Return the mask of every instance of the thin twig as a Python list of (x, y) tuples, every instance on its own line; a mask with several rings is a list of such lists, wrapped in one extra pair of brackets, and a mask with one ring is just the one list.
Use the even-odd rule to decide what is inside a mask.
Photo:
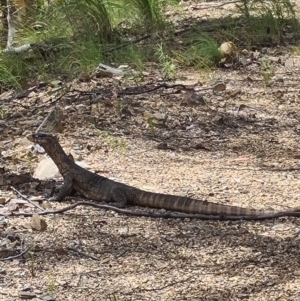
[(151, 37), (151, 35), (149, 34), (147, 35), (146, 35), (142, 37), (135, 39), (137, 40), (125, 42), (124, 44), (121, 44), (115, 47), (108, 50), (105, 50), (105, 53), (112, 53), (110, 52), (115, 51), (121, 48), (124, 48), (130, 45), (136, 44)]
[(290, 171), (295, 171), (300, 170), (300, 167), (290, 167), (286, 168), (263, 168), (260, 170), (267, 171), (277, 171), (281, 172)]
[[(138, 95), (152, 92), (161, 88), (170, 89), (175, 88), (179, 88), (183, 90), (187, 90), (191, 89), (182, 84), (179, 84), (169, 85), (165, 83), (163, 83), (156, 86), (146, 90), (140, 91), (136, 91), (132, 92), (130, 91), (126, 91), (126, 89), (123, 89), (122, 91), (118, 91), (115, 93), (119, 96), (120, 95)], [(107, 91), (99, 90), (85, 91), (77, 89), (74, 89), (70, 92), (75, 92), (79, 93), (83, 95), (96, 95), (100, 94), (107, 93)], [(137, 89), (141, 89), (142, 86), (137, 87), (132, 88), (131, 87), (132, 91), (134, 88)], [(207, 90), (212, 88), (206, 88), (202, 90)]]
[(225, 3), (217, 4), (207, 5), (205, 6), (206, 3), (201, 3), (197, 5), (197, 9), (199, 7), (202, 9), (206, 9), (220, 7), (227, 5), (236, 3), (240, 3), (242, 1), (238, 0), (237, 1), (223, 2)]
[(32, 247), (33, 246), (29, 246), (29, 247), (24, 250), (24, 251), (17, 255), (4, 258), (0, 258), (0, 261), (5, 261), (13, 259), (15, 259), (22, 256), (28, 252)]
[[(68, 88), (68, 90), (63, 92), (62, 94), (52, 101), (35, 107), (34, 111), (33, 109), (33, 113), (34, 113), (38, 110), (42, 108), (48, 107), (52, 105), (53, 104), (54, 104), (59, 101), (65, 96), (68, 94), (74, 92)], [(27, 108), (28, 110), (28, 107)]]
[[(111, 210), (123, 214), (130, 216), (146, 217), (159, 218), (190, 218), (206, 220), (261, 220), (272, 219), (282, 217), (300, 217), (300, 208), (296, 208), (292, 210), (277, 212), (279, 211), (269, 212), (263, 215), (240, 216), (224, 215), (213, 215), (197, 214), (175, 213), (167, 212), (169, 213), (158, 213), (142, 211), (133, 211), (119, 208), (112, 206), (100, 204), (85, 201), (81, 201), (61, 209), (48, 211), (39, 212), (39, 216), (40, 215), (60, 214), (75, 208), (79, 206), (88, 206), (100, 209)], [(20, 212), (11, 212), (10, 214), (4, 213), (0, 213), (0, 216), (21, 216), (30, 217), (36, 213)]]
[(25, 200), (37, 208), (42, 211), (44, 211), (44, 209), (37, 204), (36, 204), (29, 199), (24, 195), (21, 193), (16, 189), (12, 186), (11, 185), (11, 189), (15, 192)]
[(90, 258), (94, 260), (99, 261), (99, 258), (96, 257), (91, 255), (85, 254), (85, 253), (80, 251), (75, 248), (71, 247), (67, 247), (68, 250), (78, 253), (80, 255), (82, 255), (88, 258)]
[(51, 102), (50, 101), (50, 105), (59, 101), (60, 100), (66, 95), (70, 93), (72, 93), (72, 92), (69, 88), (68, 90), (64, 92), (59, 96)]
[(118, 92), (119, 95), (137, 95), (152, 92), (161, 88), (169, 89), (176, 88), (181, 88), (182, 90), (186, 90), (188, 89), (185, 85), (181, 84), (167, 85), (169, 84), (163, 83), (147, 90), (139, 92), (126, 92), (125, 90), (123, 91)]

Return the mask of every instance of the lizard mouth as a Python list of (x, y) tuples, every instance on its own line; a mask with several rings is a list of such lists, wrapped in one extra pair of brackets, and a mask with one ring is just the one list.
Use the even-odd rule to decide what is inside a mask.
[(28, 134), (27, 139), (30, 141), (41, 145), (42, 144), (51, 144), (55, 138), (51, 135), (42, 133), (33, 133), (29, 135)]

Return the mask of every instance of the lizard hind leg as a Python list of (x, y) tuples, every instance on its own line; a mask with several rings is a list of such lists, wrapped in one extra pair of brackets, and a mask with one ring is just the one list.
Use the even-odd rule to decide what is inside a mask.
[(127, 203), (127, 201), (126, 197), (122, 188), (114, 188), (112, 191), (112, 198), (114, 203), (113, 204), (115, 207), (122, 208), (126, 207)]

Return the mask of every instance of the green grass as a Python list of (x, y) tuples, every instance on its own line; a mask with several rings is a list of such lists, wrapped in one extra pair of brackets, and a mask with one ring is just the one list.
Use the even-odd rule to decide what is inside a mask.
[[(116, 65), (121, 64), (127, 64), (142, 74), (148, 61), (158, 63), (162, 76), (166, 80), (176, 80), (178, 70), (182, 68), (192, 68), (206, 72), (215, 68), (217, 64), (221, 59), (221, 55), (218, 49), (223, 42), (231, 41), (238, 47), (244, 47), (272, 42), (279, 43), (288, 37), (297, 37), (299, 33), (299, 24), (293, 6), (289, 0), (273, 0), (266, 2), (262, 0), (241, 1), (238, 11), (243, 18), (234, 19), (230, 16), (223, 19), (209, 21), (208, 25), (230, 22), (234, 25), (204, 33), (199, 30), (186, 31), (179, 36), (174, 36), (174, 29), (165, 16), (166, 7), (174, 5), (175, 9), (179, 6), (176, 0), (66, 0), (57, 1), (48, 7), (36, 7), (19, 31), (16, 37), (17, 44), (46, 42), (51, 50), (45, 53), (37, 51), (13, 55), (0, 54), (0, 84), (2, 89), (17, 88), (31, 81), (49, 81), (53, 79), (72, 79), (83, 74), (92, 74), (100, 63)], [(137, 43), (127, 43), (150, 32), (150, 39)]]
[(147, 54), (147, 49), (146, 51), (143, 47), (139, 47), (133, 44), (127, 46), (123, 48), (121, 48), (113, 52), (110, 58), (113, 61), (118, 63), (119, 64), (124, 64), (124, 63), (128, 64), (135, 69), (140, 72), (144, 71), (145, 67), (145, 62), (150, 58)]
[(179, 64), (188, 67), (192, 67), (196, 69), (209, 69), (213, 67), (221, 60), (222, 56), (218, 48), (219, 46), (217, 42), (206, 35), (203, 35), (197, 38), (193, 36), (189, 37), (190, 41), (188, 42), (189, 46), (182, 51), (177, 51), (175, 55)]
[(0, 86), (1, 90), (6, 88), (7, 87), (19, 88), (20, 87), (20, 83), (18, 81), (16, 76), (12, 73), (14, 71), (9, 68), (9, 64), (5, 61), (4, 62), (4, 57), (0, 57)]
[(162, 74), (164, 80), (171, 80), (176, 78), (176, 69), (175, 60), (170, 57), (166, 52), (164, 49), (162, 42), (161, 44), (157, 45), (156, 48), (155, 54), (158, 59), (161, 66), (161, 70)]

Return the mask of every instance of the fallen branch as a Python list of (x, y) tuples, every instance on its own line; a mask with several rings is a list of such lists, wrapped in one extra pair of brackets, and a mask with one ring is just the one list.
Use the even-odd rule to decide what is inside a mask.
[(33, 246), (29, 246), (29, 247), (24, 250), (24, 251), (17, 255), (4, 258), (0, 258), (0, 261), (5, 261), (14, 259), (18, 258), (22, 256), (28, 252), (29, 252), (32, 247)]
[(196, 4), (198, 5), (193, 8), (199, 9), (198, 8), (202, 10), (205, 9), (215, 8), (225, 6), (230, 4), (241, 3), (243, 2), (239, 0), (235, 0), (237, 1), (232, 1), (221, 3), (204, 3)]
[[(129, 89), (125, 89), (121, 91), (117, 91), (116, 93), (117, 97), (121, 96), (122, 95), (138, 95), (152, 92), (161, 88), (169, 89), (178, 88), (182, 90), (190, 90), (192, 89), (182, 84), (178, 84), (170, 85), (163, 83), (149, 89), (141, 91), (136, 91), (130, 92), (132, 91), (125, 91)], [(86, 91), (75, 89), (74, 89), (70, 91), (70, 93), (75, 92), (79, 93), (82, 95), (96, 95), (108, 93), (112, 94), (112, 90), (107, 91), (103, 90)], [(141, 86), (132, 88), (130, 89), (138, 88), (139, 90), (143, 87)], [(212, 89), (210, 88), (206, 88), (208, 89), (203, 89), (205, 90)]]
[(11, 189), (24, 199), (26, 201), (31, 204), (37, 208), (42, 211), (44, 211), (44, 209), (37, 204), (36, 204), (32, 201), (30, 200), (24, 195), (18, 191), (18, 190), (11, 186)]
[(85, 254), (85, 253), (80, 251), (75, 248), (71, 247), (68, 247), (67, 249), (76, 253), (78, 253), (78, 254), (94, 260), (99, 261), (99, 258), (96, 257), (91, 255)]
[[(130, 216), (144, 217), (159, 218), (175, 218), (179, 219), (188, 218), (207, 220), (261, 220), (272, 219), (282, 217), (300, 217), (300, 211), (288, 211), (276, 212), (269, 214), (258, 216), (233, 216), (211, 215), (197, 214), (175, 213), (170, 212), (164, 213), (158, 213), (142, 211), (134, 211), (123, 209), (108, 205), (100, 204), (85, 201), (81, 201), (61, 209), (56, 210), (42, 211), (37, 214), (41, 215), (60, 214), (73, 209), (79, 206), (88, 206), (100, 209), (111, 210), (118, 213)], [(21, 216), (30, 217), (37, 213), (19, 212), (11, 212), (10, 214), (4, 213), (0, 213), (0, 216)]]
[[(67, 89), (69, 90), (63, 92), (62, 94), (52, 101), (48, 103), (38, 106), (34, 111), (42, 108), (47, 107), (59, 101), (65, 96), (72, 93), (77, 93), (80, 95), (91, 95), (93, 96), (102, 94), (106, 97), (112, 97), (113, 93), (111, 89), (109, 90), (104, 90), (106, 89), (101, 90), (87, 91), (76, 89)], [(125, 91), (129, 89), (128, 88), (120, 91), (116, 91), (116, 97), (119, 97), (123, 95), (138, 95), (152, 92), (161, 88), (170, 89), (175, 88), (186, 91), (186, 90), (190, 90), (194, 89), (182, 84), (178, 84), (170, 85), (164, 83), (156, 86), (152, 88), (142, 91), (133, 92), (129, 91)], [(132, 90), (137, 88), (141, 89), (142, 85), (138, 87), (133, 87), (131, 88)], [(208, 90), (212, 88), (210, 88), (206, 88), (202, 90)]]

